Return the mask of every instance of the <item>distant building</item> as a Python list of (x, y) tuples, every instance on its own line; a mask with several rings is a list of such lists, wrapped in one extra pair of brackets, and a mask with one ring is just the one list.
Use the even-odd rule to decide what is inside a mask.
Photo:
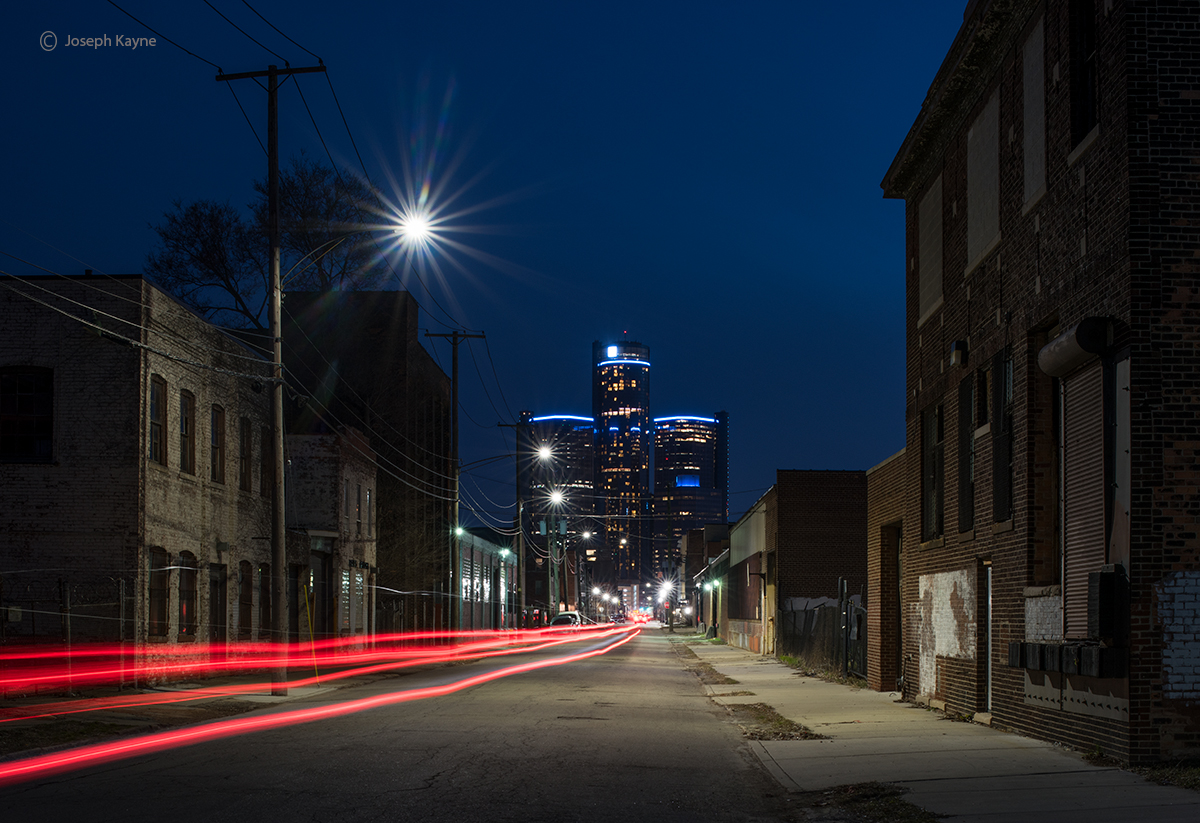
[(637, 585), (647, 578), (652, 555), (653, 517), (650, 478), (650, 460), (653, 441), (650, 413), (650, 347), (628, 340), (611, 343), (594, 342), (593, 347), (593, 417), (595, 421), (595, 454), (596, 514), (603, 516), (606, 548), (612, 559), (612, 572), (617, 583)]
[(691, 530), (709, 524), (725, 524), (728, 520), (728, 413), (720, 412), (714, 417), (677, 416), (654, 419), (654, 512), (655, 534), (652, 570), (656, 573), (678, 575), (682, 560), (682, 538)]
[(286, 408), (289, 434), (327, 434), (350, 426), (363, 432), (380, 467), (377, 476), (376, 539), (378, 631), (448, 628), (459, 603), (454, 597), (458, 585), (451, 573), (451, 381), (418, 341), (418, 304), (404, 291), (341, 291), (324, 293), (288, 293), (284, 302), (284, 355), (293, 402)]
[[(1200, 18), (1194, 5), (1082, 0), (972, 4), (882, 184), (886, 196), (906, 201), (906, 394), (905, 504), (897, 538), (872, 543), (875, 589), (886, 595), (898, 575), (902, 632), (880, 636), (878, 684), (901, 681), (906, 698), (939, 701), (956, 715), (972, 714), (1016, 731), (1131, 761), (1195, 758), (1200, 752), (1200, 604), (1200, 513), (1196, 461), (1200, 376), (1196, 263), (1200, 240), (1200, 177), (1197, 172)], [(896, 520), (880, 510), (878, 525), (894, 528)]]

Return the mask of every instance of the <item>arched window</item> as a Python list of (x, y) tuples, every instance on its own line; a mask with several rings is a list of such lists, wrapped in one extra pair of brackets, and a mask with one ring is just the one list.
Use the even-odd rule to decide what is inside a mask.
[(190, 552), (181, 552), (179, 562), (180, 569), (179, 580), (179, 628), (178, 632), (180, 640), (194, 640), (197, 628), (197, 610), (198, 606), (197, 587), (197, 564), (195, 555)]
[(238, 574), (239, 585), (238, 636), (239, 640), (250, 640), (252, 635), (253, 587), (253, 568), (250, 562), (244, 560), (239, 563)]
[(162, 548), (150, 548), (147, 633), (151, 637), (166, 637), (168, 629), (169, 555)]
[(53, 455), (53, 369), (28, 366), (10, 366), (0, 369), (0, 462), (51, 462)]

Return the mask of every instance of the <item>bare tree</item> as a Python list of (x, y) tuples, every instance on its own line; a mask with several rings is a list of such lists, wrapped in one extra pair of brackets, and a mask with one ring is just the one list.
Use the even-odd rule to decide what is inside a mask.
[[(265, 310), (269, 286), (268, 194), (266, 181), (254, 182), (255, 197), (246, 215), (225, 202), (201, 200), (185, 203), (177, 199), (160, 224), (151, 227), (159, 237), (157, 247), (147, 256), (144, 271), (150, 278), (208, 320), (225, 326), (266, 329)], [(368, 184), (301, 155), (280, 173), (280, 230), (281, 264), (285, 291), (321, 291), (380, 287), (386, 269), (368, 232), (380, 226), (381, 201)]]

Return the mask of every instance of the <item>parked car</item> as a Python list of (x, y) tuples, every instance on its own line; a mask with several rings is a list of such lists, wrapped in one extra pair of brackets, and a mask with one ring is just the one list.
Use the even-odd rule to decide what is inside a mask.
[(576, 611), (563, 611), (554, 617), (548, 626), (553, 627), (571, 626), (580, 627), (592, 624), (596, 622)]

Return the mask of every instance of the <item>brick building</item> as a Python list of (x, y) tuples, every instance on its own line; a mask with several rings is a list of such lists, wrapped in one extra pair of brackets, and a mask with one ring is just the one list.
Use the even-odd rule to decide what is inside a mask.
[(902, 450), (866, 472), (867, 492), (867, 585), (866, 592), (868, 653), (866, 674), (869, 687), (876, 690), (898, 690), (902, 687), (901, 674), (903, 670), (901, 584), (904, 557), (902, 537), (906, 503), (906, 450)]
[(288, 410), (288, 432), (294, 434), (325, 434), (351, 427), (363, 432), (378, 463), (375, 534), (378, 631), (449, 627), (454, 586), (450, 579), (451, 493), (451, 381), (418, 341), (418, 304), (406, 291), (287, 293), (284, 305), (284, 360), (296, 401)]
[(906, 201), (907, 500), (902, 519), (902, 647), (879, 651), (879, 661), (901, 655), (904, 695), (939, 700), (956, 713), (980, 713), (1000, 726), (1135, 761), (1194, 755), (1200, 750), (1200, 650), (1193, 639), (1200, 624), (1196, 466), (1198, 376), (1196, 255), (1200, 245), (1198, 157), (1200, 18), (1194, 5), (1113, 0), (981, 0), (969, 4), (960, 30), (882, 184), (886, 196)]
[(270, 620), (270, 498), (262, 481), (269, 427), (268, 363), (138, 276), (9, 278), (0, 299), (0, 471), (0, 636), (6, 642), (126, 640), (148, 648), (160, 643), (209, 641), (208, 653), (221, 653), (231, 639), (266, 639)]
[(861, 594), (866, 587), (866, 476), (862, 471), (777, 470), (777, 482), (729, 530), (728, 570), (720, 584), (720, 635), (732, 644), (765, 654), (775, 654), (776, 611), (792, 609), (805, 600), (837, 597), (839, 580), (844, 580), (850, 593)]
[(377, 476), (376, 459), (365, 436), (352, 427), (336, 433), (287, 436), (286, 515), (290, 556), (296, 557), (295, 569), (307, 564), (308, 578), (289, 582), (289, 634), (300, 641), (320, 637), (364, 636), (374, 634), (376, 594)]

